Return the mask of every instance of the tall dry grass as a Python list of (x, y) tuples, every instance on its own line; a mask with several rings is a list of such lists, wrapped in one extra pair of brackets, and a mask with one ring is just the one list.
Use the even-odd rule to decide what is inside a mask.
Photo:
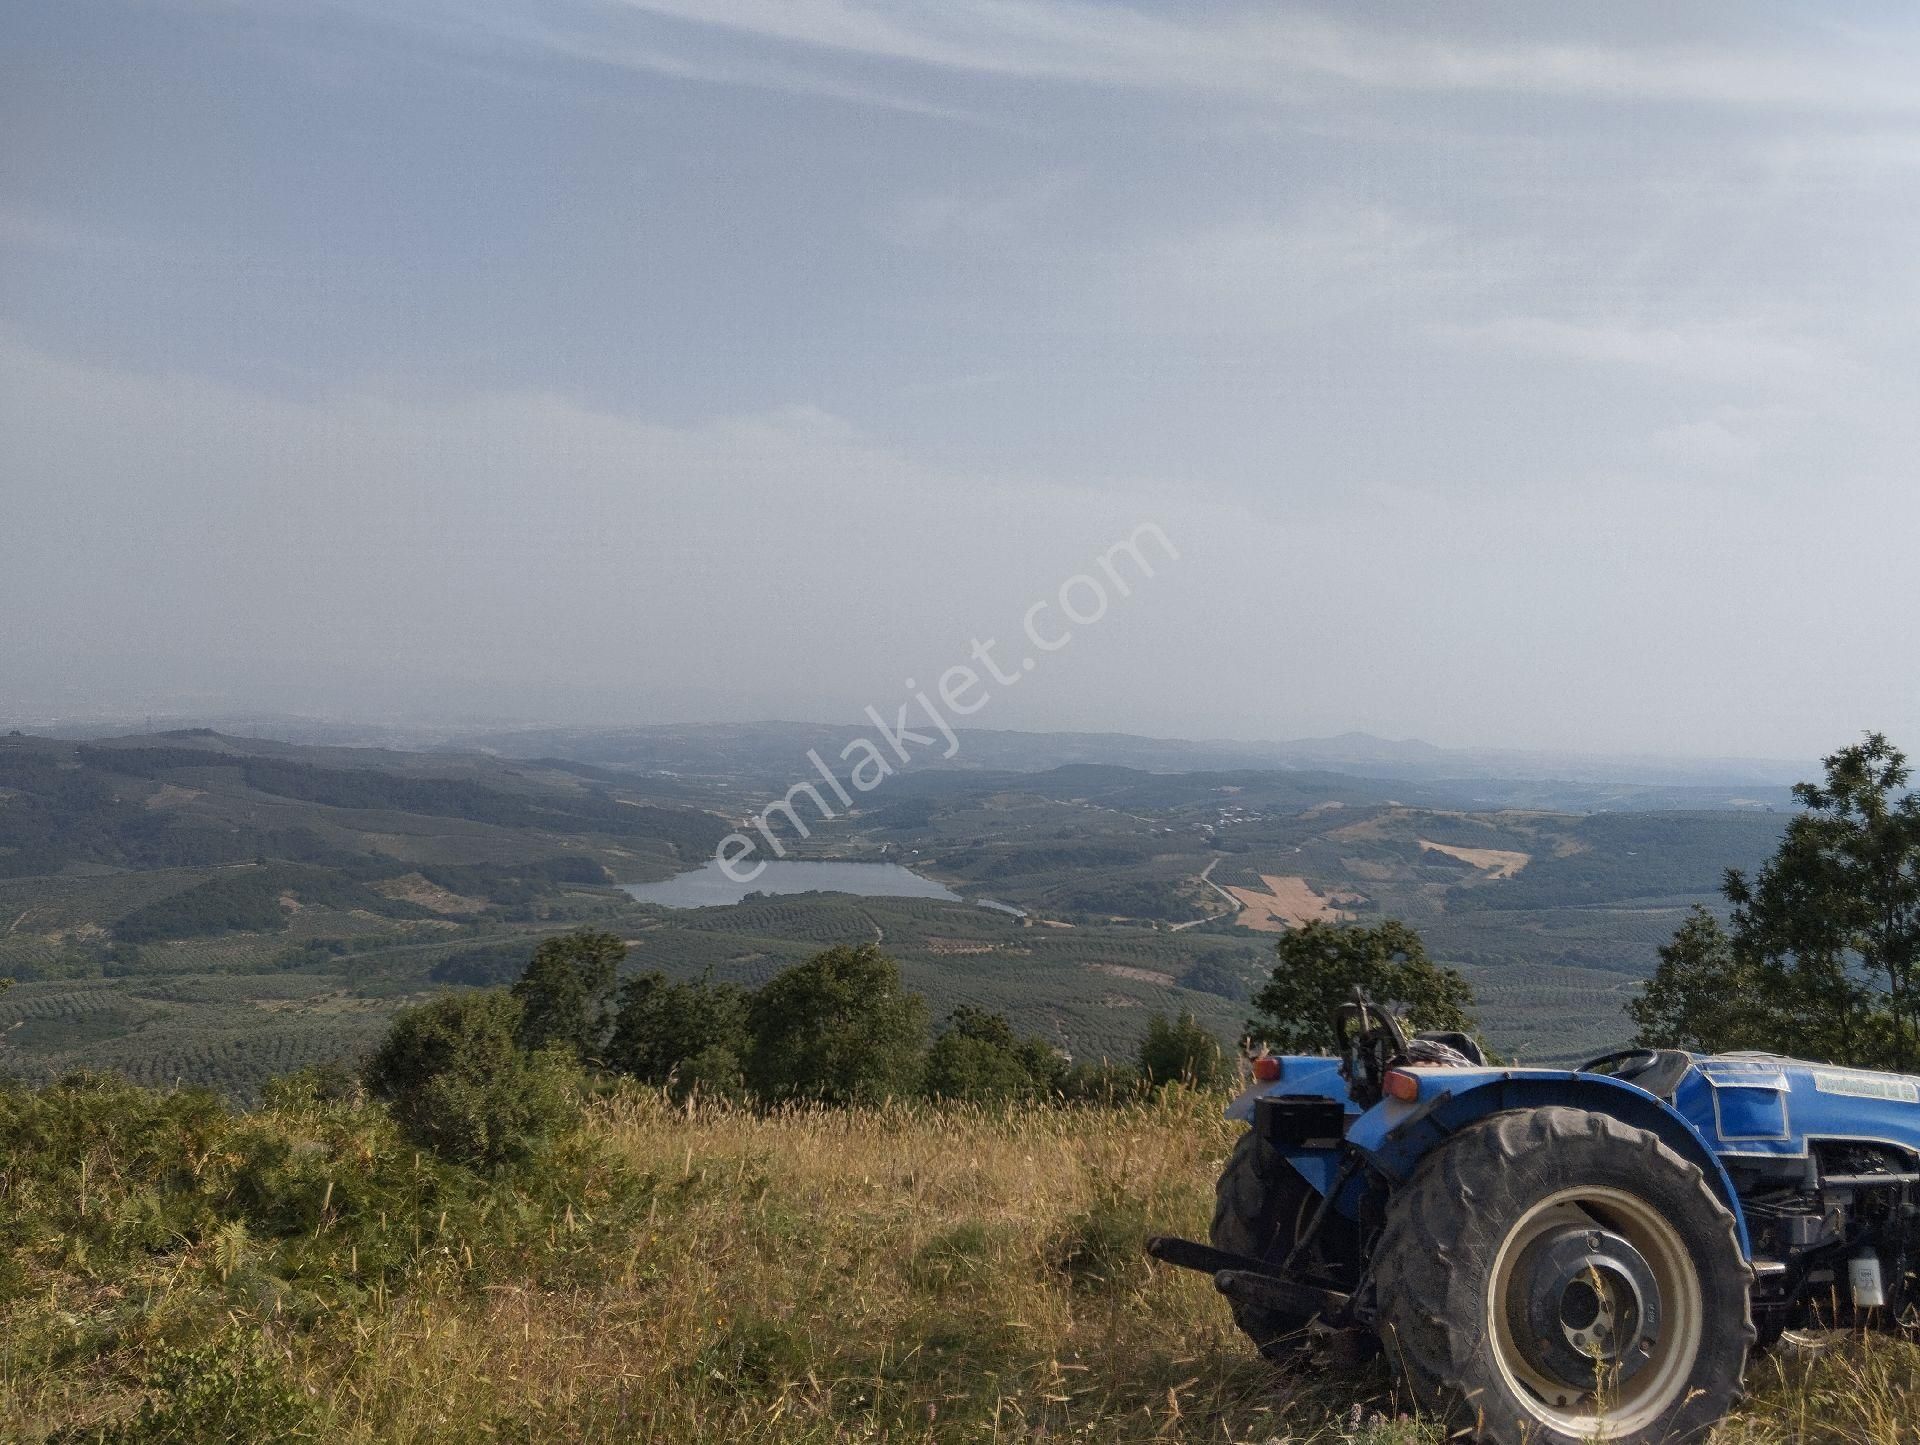
[[(600, 1235), (594, 1250), (532, 1251), (515, 1272), (468, 1270), (459, 1259), (299, 1329), (225, 1295), (224, 1317), (267, 1340), (289, 1378), (318, 1403), (317, 1437), (348, 1442), (510, 1441), (807, 1442), (1231, 1442), (1438, 1442), (1431, 1427), (1397, 1417), (1392, 1383), (1379, 1367), (1351, 1374), (1278, 1371), (1253, 1355), (1206, 1279), (1147, 1265), (1139, 1245), (1150, 1229), (1205, 1233), (1214, 1175), (1234, 1136), (1215, 1099), (1180, 1096), (1118, 1110), (895, 1108), (775, 1113), (679, 1107), (652, 1093), (628, 1092), (596, 1105), (588, 1130), (624, 1163), (640, 1202), (632, 1228)], [(1724, 1432), (1729, 1445), (1920, 1441), (1919, 1352), (1907, 1344), (1843, 1342), (1816, 1361), (1772, 1357), (1754, 1367), (1754, 1401)], [(9, 1378), (0, 1409), (0, 1436), (45, 1439), (54, 1403), (101, 1419), (126, 1403), (128, 1369), (97, 1368), (97, 1395)], [(213, 1291), (220, 1262), (212, 1256), (177, 1267), (179, 1291)], [(596, 1234), (585, 1210), (547, 1221), (555, 1245)], [(113, 1309), (114, 1301), (67, 1295), (61, 1309)]]
[[(340, 1354), (310, 1357), (311, 1380), (330, 1392), (341, 1438), (390, 1441), (473, 1439), (717, 1442), (1261, 1441), (1392, 1437), (1365, 1424), (1369, 1410), (1391, 1411), (1380, 1375), (1339, 1383), (1279, 1378), (1246, 1347), (1205, 1279), (1149, 1267), (1139, 1247), (1150, 1228), (1205, 1232), (1214, 1173), (1233, 1136), (1214, 1099), (1179, 1098), (1123, 1110), (963, 1109), (795, 1110), (769, 1116), (722, 1108), (691, 1111), (633, 1093), (603, 1106), (591, 1127), (636, 1169), (652, 1197), (644, 1227), (598, 1279), (555, 1287), (533, 1280), (471, 1296), (453, 1292), (398, 1304)], [(1347, 1426), (1356, 1398), (1368, 1406)]]

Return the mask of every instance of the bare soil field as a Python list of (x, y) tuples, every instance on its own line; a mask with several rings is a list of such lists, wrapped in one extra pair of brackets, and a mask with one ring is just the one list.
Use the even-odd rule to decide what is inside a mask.
[(435, 885), (419, 873), (410, 873), (372, 885), (374, 891), (394, 900), (413, 903), (442, 914), (468, 914), (483, 911), (487, 906), (487, 900), (460, 895)]
[(1531, 855), (1517, 851), (1472, 848), (1436, 843), (1422, 838), (1417, 840), (1422, 850), (1441, 853), (1467, 863), (1498, 879), (1510, 878), (1531, 862)]
[(1115, 977), (1172, 988), (1176, 980), (1172, 974), (1156, 970), (1125, 965), (1106, 963), (1090, 963), (1084, 966), (1092, 971)]
[(1269, 892), (1233, 886), (1227, 889), (1244, 907), (1236, 922), (1255, 931), (1284, 932), (1313, 921), (1339, 922), (1349, 920), (1352, 916), (1317, 891), (1302, 876), (1262, 875)]

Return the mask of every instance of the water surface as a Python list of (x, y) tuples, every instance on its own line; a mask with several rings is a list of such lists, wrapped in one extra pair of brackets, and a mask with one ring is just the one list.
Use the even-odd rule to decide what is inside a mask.
[(835, 891), (864, 896), (920, 897), (960, 901), (959, 894), (896, 863), (817, 861), (768, 861), (750, 883), (739, 883), (729, 877), (716, 858), (702, 867), (660, 882), (619, 885), (635, 899), (671, 907), (698, 907), (734, 904), (751, 893), (786, 894), (814, 891)]

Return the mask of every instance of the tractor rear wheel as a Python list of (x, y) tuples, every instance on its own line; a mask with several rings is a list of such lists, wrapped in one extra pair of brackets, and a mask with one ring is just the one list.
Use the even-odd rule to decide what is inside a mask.
[[(1273, 1146), (1250, 1129), (1239, 1139), (1218, 1180), (1210, 1240), (1215, 1248), (1278, 1265), (1285, 1261), (1313, 1216), (1321, 1198)], [(1237, 1324), (1269, 1358), (1283, 1358), (1300, 1340), (1313, 1315), (1284, 1312), (1235, 1300), (1230, 1303)], [(1324, 1264), (1329, 1251), (1337, 1252), (1352, 1230), (1344, 1219), (1329, 1218), (1322, 1230), (1328, 1248), (1314, 1248), (1308, 1267)]]
[(1715, 1425), (1734, 1400), (1754, 1337), (1749, 1301), (1750, 1277), (1733, 1220), (1700, 1171), (1649, 1133), (1599, 1113), (1554, 1107), (1493, 1114), (1435, 1150), (1391, 1200), (1374, 1270), (1382, 1345), (1419, 1403), (1491, 1445), (1572, 1445), (1597, 1440), (1637, 1445), (1693, 1439)]

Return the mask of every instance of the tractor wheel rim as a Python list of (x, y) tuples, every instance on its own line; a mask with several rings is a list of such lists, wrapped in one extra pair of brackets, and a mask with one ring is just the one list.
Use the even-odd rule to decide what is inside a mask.
[(1541, 1424), (1584, 1440), (1607, 1440), (1645, 1430), (1683, 1398), (1699, 1350), (1704, 1309), (1698, 1278), (1685, 1242), (1671, 1223), (1647, 1201), (1625, 1190), (1590, 1185), (1558, 1191), (1535, 1203), (1509, 1230), (1494, 1258), (1488, 1289), (1488, 1337), (1496, 1365), (1516, 1398)]

